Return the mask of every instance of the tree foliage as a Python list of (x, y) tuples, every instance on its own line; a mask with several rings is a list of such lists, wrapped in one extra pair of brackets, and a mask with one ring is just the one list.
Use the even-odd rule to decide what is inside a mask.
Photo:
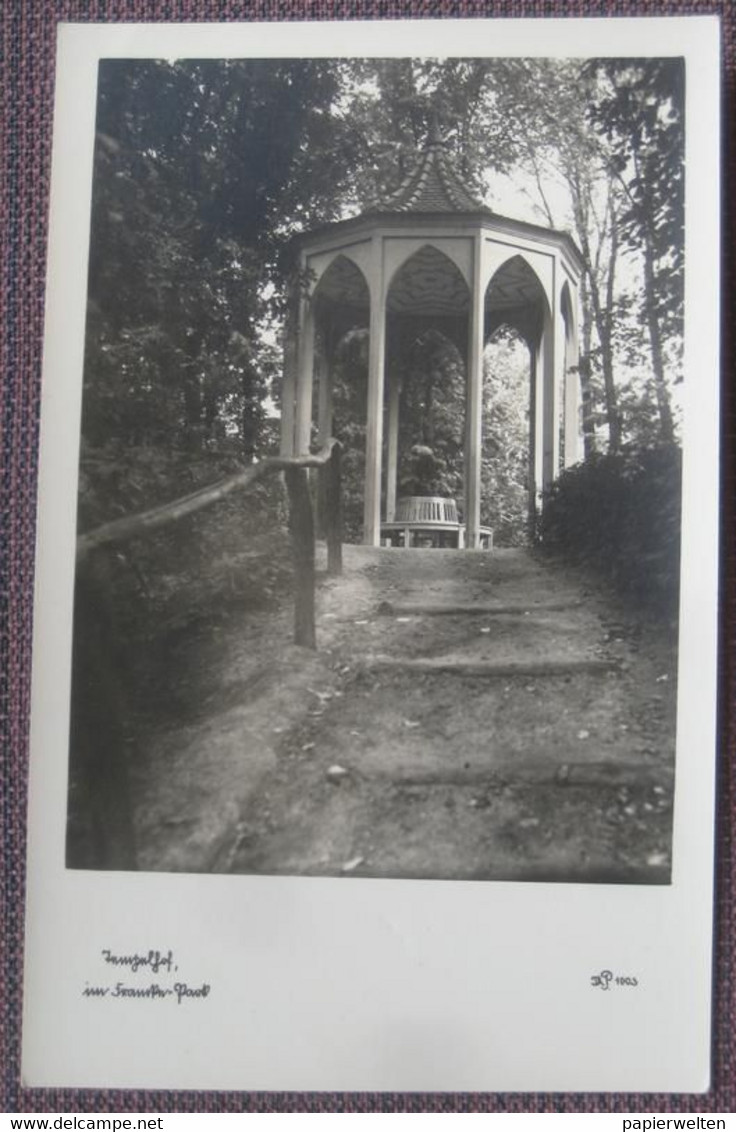
[(682, 338), (684, 297), (684, 65), (683, 59), (647, 59), (642, 61), (618, 60), (594, 61), (586, 65), (586, 72), (595, 78), (595, 96), (588, 105), (590, 118), (605, 135), (611, 150), (608, 163), (622, 188), (623, 198), (619, 227), (621, 239), (631, 254), (642, 256), (645, 276), (640, 305), (648, 331), (654, 389), (659, 412), (661, 438), (672, 443), (675, 435), (668, 385), (667, 366), (679, 368), (679, 348)]
[(493, 337), (486, 348), (484, 359), (483, 436), (481, 476), (482, 493), (481, 508), (482, 524), (492, 527), (496, 546), (524, 545), (528, 536), (530, 476), (529, 457), (529, 348), (515, 332), (502, 328)]
[[(416, 161), (432, 117), (438, 120), (452, 158), (473, 192), (492, 203), (498, 178), (506, 175), (534, 200), (545, 223), (573, 229), (585, 258), (581, 363), (588, 453), (607, 435), (613, 451), (628, 441), (671, 441), (678, 426), (672, 403), (682, 335), (683, 251), (683, 71), (678, 60), (391, 59), (185, 60), (106, 60), (100, 65), (83, 409), (84, 459), (102, 500), (102, 467), (147, 467), (146, 448), (166, 449), (175, 457), (214, 452), (250, 461), (273, 447), (282, 363), (280, 338), (286, 282), (293, 270), (291, 235), (354, 212), (392, 189)], [(438, 482), (447, 494), (463, 494), (464, 367), (456, 348), (431, 336), (416, 342), (404, 361), (400, 447), (403, 461), (413, 445), (427, 444), (436, 456)], [(523, 420), (490, 370), (487, 379), (495, 399), (485, 412), (484, 519), (496, 524), (508, 521), (492, 512), (522, 491), (524, 456), (511, 458)], [(357, 336), (337, 364), (336, 414), (346, 447), (346, 482), (353, 485), (357, 531), (364, 454), (366, 341)], [(507, 453), (506, 472), (490, 453)]]
[(339, 67), (317, 60), (181, 62), (108, 60), (100, 68), (90, 266), (84, 434), (94, 446), (114, 435), (131, 446), (162, 443), (193, 449), (233, 442), (247, 458), (262, 449), (266, 396), (279, 363), (278, 355), (263, 345), (258, 331), (264, 320), (277, 313), (283, 278), (289, 269), (288, 234), (334, 217), (340, 195), (340, 177), (328, 159), (336, 141), (350, 157), (352, 130), (329, 112), (339, 90)]

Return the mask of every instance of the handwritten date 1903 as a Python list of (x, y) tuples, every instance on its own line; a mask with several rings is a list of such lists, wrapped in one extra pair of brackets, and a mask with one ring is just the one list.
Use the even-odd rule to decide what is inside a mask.
[(616, 975), (608, 969), (605, 969), (591, 976), (591, 986), (605, 991), (609, 990), (612, 986), (621, 986), (636, 987), (640, 984), (637, 977), (628, 975), (624, 976)]

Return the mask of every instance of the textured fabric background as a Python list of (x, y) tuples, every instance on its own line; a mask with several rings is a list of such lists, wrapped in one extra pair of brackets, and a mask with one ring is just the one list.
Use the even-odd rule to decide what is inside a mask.
[[(736, 867), (733, 850), (736, 801), (733, 770), (736, 730), (733, 710), (736, 589), (733, 540), (735, 435), (732, 356), (734, 253), (734, 77), (736, 66), (736, 3), (657, 0), (303, 0), (1, 0), (2, 186), (0, 192), (0, 355), (2, 359), (0, 481), (0, 831), (3, 858), (0, 873), (0, 1111), (104, 1112), (109, 1111), (360, 1111), (442, 1112), (735, 1111), (736, 1103)], [(705, 1096), (599, 1094), (333, 1094), (60, 1090), (23, 1090), (19, 1084), (23, 937), (25, 823), (38, 425), (56, 28), (58, 21), (205, 21), (376, 18), (675, 15), (716, 13), (722, 16), (724, 51), (725, 167), (724, 189), (723, 538), (724, 549), (721, 684), (721, 744), (717, 882), (713, 1089)]]

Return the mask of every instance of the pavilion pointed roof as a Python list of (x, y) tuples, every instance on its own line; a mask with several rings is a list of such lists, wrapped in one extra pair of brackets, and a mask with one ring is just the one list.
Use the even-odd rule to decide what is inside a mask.
[(318, 245), (334, 251), (333, 241), (339, 236), (341, 248), (346, 249), (345, 238), (362, 233), (360, 242), (364, 242), (365, 235), (392, 229), (419, 231), (425, 236), (457, 233), (459, 220), (461, 228), (470, 223), (485, 231), (503, 232), (505, 237), (521, 237), (564, 247), (577, 273), (583, 270), (584, 262), (580, 251), (570, 233), (499, 214), (474, 197), (455, 168), (440, 133), (435, 119), (430, 126), (424, 147), (419, 154), (414, 167), (394, 191), (377, 200), (372, 201), (356, 215), (329, 222), (313, 229), (295, 234), (293, 238), (304, 254), (313, 254)]
[(424, 148), (415, 167), (403, 180), (395, 191), (382, 199), (371, 204), (365, 213), (475, 213), (491, 211), (474, 197), (466, 187), (451, 162), (436, 122), (433, 122)]

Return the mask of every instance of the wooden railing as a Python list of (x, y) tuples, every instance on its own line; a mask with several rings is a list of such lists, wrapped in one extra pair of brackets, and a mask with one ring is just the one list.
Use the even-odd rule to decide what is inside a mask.
[(140, 538), (223, 499), (234, 492), (247, 491), (269, 475), (283, 471), (289, 500), (289, 522), (294, 564), (295, 623), (295, 644), (314, 648), (316, 644), (314, 613), (315, 565), (315, 524), (307, 473), (310, 468), (320, 469), (319, 499), (322, 503), (321, 523), (325, 531), (328, 556), (328, 574), (337, 575), (342, 572), (342, 527), (341, 446), (337, 440), (330, 438), (319, 453), (298, 457), (270, 457), (214, 484), (156, 508), (104, 524), (91, 532), (80, 536), (77, 541), (77, 577), (84, 571), (94, 551)]
[(205, 488), (167, 504), (108, 523), (78, 537), (76, 551), (72, 728), (70, 744), (77, 784), (83, 793), (81, 808), (88, 813), (91, 868), (135, 869), (136, 859), (129, 776), (131, 741), (125, 739), (127, 714), (120, 664), (115, 655), (120, 633), (110, 596), (115, 572), (106, 551), (154, 533), (237, 492), (246, 492), (269, 475), (283, 471), (289, 504), (289, 526), (293, 557), (294, 643), (312, 649), (316, 647), (315, 614), (316, 563), (315, 522), (307, 470), (319, 469), (320, 526), (327, 541), (327, 572), (337, 576), (342, 570), (341, 445), (331, 438), (319, 453), (298, 457), (272, 457)]

